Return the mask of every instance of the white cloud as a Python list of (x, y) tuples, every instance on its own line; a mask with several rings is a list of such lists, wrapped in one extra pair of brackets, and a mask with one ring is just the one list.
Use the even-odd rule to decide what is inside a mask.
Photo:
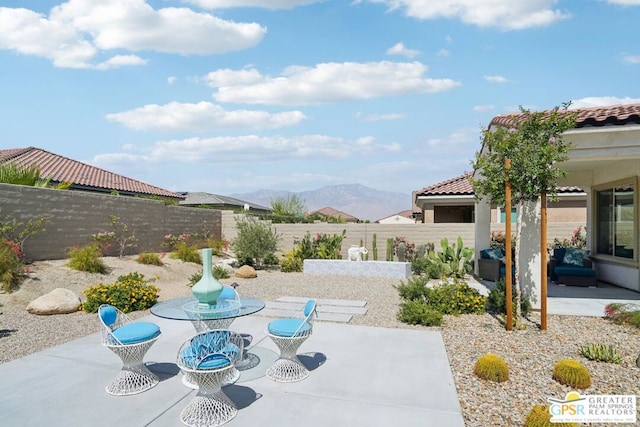
[(497, 83), (507, 83), (508, 81), (508, 79), (502, 76), (494, 75), (485, 75), (483, 78), (488, 81), (490, 82)]
[(572, 109), (583, 108), (598, 107), (611, 105), (628, 104), (633, 104), (640, 103), (640, 98), (620, 97), (605, 96), (603, 97), (588, 97), (572, 100), (571, 104), (569, 108)]
[(518, 30), (533, 27), (545, 26), (569, 17), (568, 13), (552, 8), (557, 0), (520, 0), (516, 1), (510, 0), (368, 0), (369, 2), (386, 4), (390, 10), (402, 9), (407, 16), (424, 20), (444, 18), (459, 19), (464, 23), (476, 25), (482, 27), (496, 27), (508, 30)]
[(402, 42), (397, 43), (385, 52), (389, 55), (397, 55), (404, 56), (408, 58), (413, 58), (421, 53), (417, 50), (411, 49), (406, 48)]
[(183, 2), (192, 4), (207, 9), (217, 9), (243, 7), (254, 7), (270, 9), (288, 9), (320, 2), (325, 0), (183, 0)]
[(95, 156), (90, 164), (101, 165), (118, 164), (124, 162), (136, 163), (143, 162), (165, 162), (195, 164), (211, 164), (233, 162), (267, 162), (281, 160), (316, 159), (320, 158), (333, 159), (344, 159), (348, 157), (401, 151), (398, 143), (383, 144), (377, 143), (374, 137), (363, 137), (350, 140), (326, 135), (303, 135), (291, 137), (246, 135), (225, 137), (199, 138), (159, 141), (149, 149), (128, 153), (109, 153)]
[(356, 118), (362, 121), (369, 122), (385, 121), (402, 119), (406, 117), (406, 114), (400, 113), (379, 114), (375, 113), (366, 114), (361, 112), (356, 112)]
[(437, 92), (449, 90), (461, 84), (451, 79), (431, 79), (422, 77), (429, 68), (419, 62), (401, 63), (382, 61), (381, 62), (359, 63), (350, 62), (342, 63), (323, 63), (310, 67), (293, 66), (286, 69), (277, 77), (263, 76), (253, 69), (236, 72), (224, 69), (222, 75), (207, 75), (204, 80), (217, 89), (213, 96), (218, 102), (227, 102), (257, 104), (293, 105), (326, 103), (346, 100), (365, 99), (408, 94)]
[(494, 105), (478, 105), (473, 107), (473, 111), (478, 112), (486, 112), (491, 111), (495, 108)]
[(640, 64), (640, 55), (626, 55), (622, 57), (623, 61), (632, 64)]
[(169, 85), (173, 85), (177, 80), (178, 79), (174, 76), (171, 76), (167, 78), (167, 82)]
[(441, 147), (447, 150), (457, 147), (462, 147), (471, 146), (474, 144), (478, 144), (479, 129), (462, 128), (449, 134), (442, 138), (432, 138), (427, 140), (427, 146), (431, 148)]
[(196, 104), (172, 102), (164, 105), (152, 104), (124, 112), (105, 115), (107, 119), (121, 124), (129, 128), (140, 130), (169, 131), (209, 131), (226, 128), (256, 129), (277, 128), (294, 125), (306, 119), (305, 115), (300, 111), (291, 111), (272, 114), (264, 111), (240, 110), (227, 111), (217, 105), (207, 102), (200, 102)]
[(628, 6), (640, 6), (640, 0), (607, 0), (609, 4), (619, 5)]
[(437, 53), (437, 56), (445, 57), (449, 57), (450, 55), (450, 51), (446, 49), (442, 48), (444, 49), (440, 49)]
[(0, 8), (0, 49), (13, 50), (21, 54), (40, 56), (51, 60), (55, 66), (66, 68), (87, 68), (104, 69), (127, 65), (143, 65), (145, 60), (132, 55), (118, 55), (99, 61), (98, 56), (108, 55), (108, 50), (119, 49), (130, 51), (154, 51), (187, 55), (191, 54), (206, 55), (226, 52), (248, 48), (260, 42), (267, 30), (256, 23), (239, 23), (223, 20), (207, 13), (199, 13), (187, 8), (170, 8), (154, 9), (143, 0), (70, 0), (51, 9), (48, 16), (23, 8)]

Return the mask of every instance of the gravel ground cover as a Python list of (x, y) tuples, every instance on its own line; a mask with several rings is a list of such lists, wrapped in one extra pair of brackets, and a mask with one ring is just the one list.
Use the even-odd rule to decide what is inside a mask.
[[(482, 315), (445, 316), (445, 324), (439, 327), (447, 352), (466, 426), (521, 426), (533, 405), (546, 403), (549, 397), (562, 398), (573, 389), (555, 382), (551, 377), (554, 363), (561, 358), (573, 358), (586, 365), (592, 374), (592, 385), (580, 394), (640, 394), (640, 369), (634, 364), (640, 351), (640, 332), (633, 327), (616, 325), (602, 318), (567, 316), (548, 316), (548, 331), (539, 331), (539, 314), (533, 313), (523, 330), (506, 331), (500, 319), (488, 314)], [(58, 287), (70, 289), (83, 298), (82, 290), (91, 285), (115, 282), (118, 276), (136, 271), (148, 278), (158, 278), (154, 284), (161, 289), (160, 300), (190, 295), (189, 276), (202, 270), (199, 265), (166, 258), (162, 267), (138, 264), (133, 257), (103, 258), (110, 270), (106, 275), (89, 274), (72, 270), (65, 266), (66, 260), (39, 261), (29, 266), (29, 277), (17, 292), (0, 296), (0, 364), (99, 331), (95, 315), (82, 312), (63, 315), (38, 316), (27, 313), (25, 307), (32, 300)], [(270, 301), (286, 296), (360, 300), (366, 301), (368, 310), (364, 316), (355, 316), (350, 323), (379, 327), (421, 329), (425, 327), (404, 324), (395, 319), (400, 301), (395, 285), (401, 282), (397, 279), (259, 271), (256, 279), (229, 278), (220, 281), (227, 284), (237, 282), (239, 293)], [(510, 370), (510, 380), (499, 384), (478, 379), (472, 372), (477, 357), (487, 353), (496, 353), (506, 360)], [(600, 342), (614, 345), (623, 355), (623, 363), (617, 364), (590, 361), (579, 355), (580, 344)], [(134, 318), (147, 315), (148, 311), (133, 313)]]

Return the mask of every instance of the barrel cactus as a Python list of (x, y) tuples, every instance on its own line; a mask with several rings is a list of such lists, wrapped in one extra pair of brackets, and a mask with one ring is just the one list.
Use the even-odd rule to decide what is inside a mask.
[(480, 357), (476, 362), (474, 368), (474, 373), (481, 379), (499, 382), (503, 382), (509, 380), (509, 368), (505, 361), (499, 356), (495, 354), (489, 353)]
[(549, 409), (549, 405), (535, 405), (530, 412), (527, 417), (524, 426), (527, 427), (578, 427), (578, 423), (551, 423), (551, 415)]
[(406, 246), (404, 242), (400, 242), (397, 246), (396, 250), (399, 262), (405, 262), (406, 260)]
[(588, 388), (591, 384), (591, 376), (586, 366), (575, 360), (569, 359), (561, 359), (555, 364), (553, 372), (553, 379), (562, 384), (564, 384), (575, 388), (584, 389)]

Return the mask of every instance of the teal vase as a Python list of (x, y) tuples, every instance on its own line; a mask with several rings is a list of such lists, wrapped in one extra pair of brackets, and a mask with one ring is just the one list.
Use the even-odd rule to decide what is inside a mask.
[(222, 292), (223, 288), (222, 284), (214, 278), (212, 271), (212, 248), (205, 248), (201, 250), (203, 268), (202, 277), (192, 288), (192, 293), (197, 300), (199, 309), (210, 309), (214, 307), (218, 298)]

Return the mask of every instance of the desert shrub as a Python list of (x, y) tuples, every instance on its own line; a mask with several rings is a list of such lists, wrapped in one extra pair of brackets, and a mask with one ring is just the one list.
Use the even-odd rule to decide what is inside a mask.
[[(271, 226), (253, 217), (247, 217), (236, 221), (237, 235), (230, 245), (233, 250), (240, 265), (250, 265), (261, 266), (269, 254), (275, 254), (278, 248), (279, 244), (281, 238)], [(251, 264), (247, 263), (248, 260), (253, 260)], [(246, 262), (240, 262), (241, 259)]]
[(580, 346), (580, 354), (590, 360), (599, 361), (618, 364), (622, 361), (622, 357), (619, 351), (613, 347), (613, 346), (601, 343), (591, 343)]
[(640, 328), (640, 305), (633, 303), (609, 303), (604, 310), (605, 318), (610, 320), (618, 324), (628, 324)]
[(588, 388), (591, 384), (591, 376), (586, 366), (575, 360), (569, 359), (560, 359), (555, 365), (553, 371), (553, 379), (560, 383), (576, 388), (583, 389)]
[(474, 373), (480, 378), (486, 380), (497, 382), (503, 382), (509, 380), (509, 369), (507, 363), (499, 356), (495, 354), (489, 353), (478, 358), (474, 366)]
[(427, 292), (427, 285), (429, 282), (429, 278), (422, 276), (413, 276), (408, 279), (406, 283), (401, 281), (401, 282), (396, 288), (398, 291), (401, 298), (405, 300), (410, 300), (425, 301), (425, 297)]
[(109, 219), (114, 230), (110, 232), (102, 232), (92, 235), (94, 241), (101, 249), (103, 253), (114, 243), (117, 245), (118, 256), (123, 257), (126, 251), (129, 249), (137, 247), (138, 238), (133, 233), (129, 233), (128, 229), (128, 225), (119, 222), (119, 217), (115, 215), (109, 215)]
[(294, 254), (295, 249), (285, 254), (284, 258), (280, 260), (279, 265), (280, 263), (280, 272), (303, 272), (303, 260)]
[(400, 309), (397, 316), (398, 320), (404, 323), (415, 325), (432, 326), (441, 326), (443, 317), (442, 313), (429, 306), (426, 302), (415, 300), (406, 300), (400, 304)]
[(9, 293), (18, 288), (24, 279), (25, 275), (25, 269), (24, 265), (16, 253), (11, 246), (4, 244), (0, 244), (0, 282), (3, 291)]
[[(212, 273), (213, 277), (217, 280), (230, 278), (230, 272), (222, 266), (218, 265), (214, 265), (212, 268)], [(199, 281), (202, 277), (202, 271), (197, 272), (190, 276), (189, 281), (189, 286), (192, 286)]]
[(190, 235), (186, 233), (178, 236), (172, 234), (168, 234), (164, 236), (163, 241), (161, 245), (166, 248), (170, 251), (173, 251), (179, 243), (189, 243)]
[[(487, 311), (498, 314), (506, 315), (506, 282), (503, 277), (495, 283), (495, 288), (491, 289), (487, 298)], [(522, 294), (520, 299), (521, 303), (521, 310), (522, 316), (527, 316), (531, 309), (531, 305), (528, 299)], [(515, 289), (512, 289), (512, 307), (513, 315), (515, 318), (516, 312), (516, 300)]]
[(263, 264), (267, 266), (275, 266), (279, 265), (279, 260), (277, 256), (273, 253), (268, 253), (265, 257), (263, 261)]
[(157, 301), (160, 289), (155, 286), (150, 284), (157, 279), (145, 279), (144, 275), (136, 272), (133, 272), (123, 276), (119, 276), (115, 282), (110, 284), (98, 284), (87, 288), (83, 292), (87, 300), (83, 303), (82, 308), (85, 312), (95, 313), (101, 304), (110, 304), (116, 307), (125, 313), (140, 310), (144, 310), (154, 305)]
[(67, 266), (75, 270), (103, 274), (107, 272), (107, 267), (101, 258), (102, 254), (100, 247), (97, 244), (93, 243), (85, 246), (70, 248), (67, 253), (68, 263), (67, 261)]
[(442, 282), (432, 287), (426, 287), (426, 302), (433, 308), (444, 314), (456, 315), (465, 314), (481, 314), (486, 312), (486, 297), (481, 295), (479, 291), (471, 287), (467, 283), (455, 278), (452, 282)]
[(535, 405), (532, 409), (527, 416), (524, 426), (527, 427), (577, 427), (580, 425), (577, 423), (551, 423), (550, 405)]
[(140, 253), (136, 259), (137, 262), (142, 264), (149, 265), (164, 266), (164, 264), (161, 259), (159, 255), (155, 253)]
[(200, 254), (196, 245), (189, 245), (188, 243), (180, 241), (176, 244), (173, 251), (171, 252), (170, 257), (174, 259), (179, 259), (185, 262), (189, 262), (198, 264), (202, 264), (202, 258)]

